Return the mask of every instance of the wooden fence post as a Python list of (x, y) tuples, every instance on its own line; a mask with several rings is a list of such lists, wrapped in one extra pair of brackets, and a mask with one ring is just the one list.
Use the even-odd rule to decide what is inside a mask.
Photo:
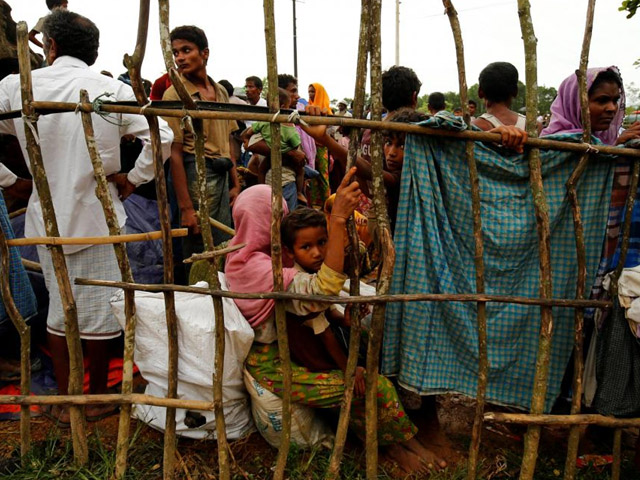
[[(19, 22), (17, 28), (18, 46), (24, 127), (32, 176), (40, 199), (45, 229), (48, 236), (60, 237), (53, 203), (37, 134), (37, 118), (32, 105), (33, 97), (27, 26), (25, 22)], [(83, 390), (84, 371), (82, 349), (78, 327), (77, 308), (74, 300), (63, 250), (61, 246), (51, 246), (50, 250), (65, 316), (65, 335), (69, 352), (69, 378), (68, 393), (73, 394), (82, 394)], [(70, 413), (72, 440), (75, 462), (81, 466), (88, 462), (88, 449), (85, 420), (82, 409), (77, 406), (70, 406)]]

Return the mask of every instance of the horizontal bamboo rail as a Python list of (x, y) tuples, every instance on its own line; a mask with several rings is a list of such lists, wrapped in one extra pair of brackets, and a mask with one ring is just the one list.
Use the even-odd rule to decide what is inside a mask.
[[(158, 231), (144, 233), (91, 237), (40, 237), (20, 238), (12, 239), (7, 242), (9, 246), (49, 245), (99, 245), (158, 240), (162, 238), (162, 232)], [(170, 232), (172, 237), (185, 237), (188, 233), (188, 229), (184, 228), (174, 229)]]
[(574, 308), (612, 308), (612, 302), (603, 300), (555, 299), (544, 299), (527, 297), (480, 294), (406, 294), (359, 296), (332, 296), (310, 295), (285, 292), (269, 292), (243, 293), (188, 286), (164, 284), (144, 284), (76, 278), (74, 282), (78, 285), (95, 286), (102, 286), (158, 293), (167, 291), (192, 293), (215, 296), (226, 298), (249, 299), (301, 300), (324, 303), (361, 304), (359, 303), (374, 304), (400, 302), (428, 301), (439, 302), (449, 301), (458, 302), (483, 302), (506, 303), (535, 306)]
[(211, 251), (206, 252), (198, 254), (193, 254), (190, 258), (183, 260), (183, 263), (188, 264), (201, 260), (209, 260), (218, 257), (223, 256), (229, 253), (239, 250), (243, 248), (248, 244), (245, 243), (239, 244), (217, 250)]
[[(333, 116), (329, 117), (311, 116), (303, 116), (304, 121), (310, 125), (331, 125), (379, 130), (384, 130), (445, 137), (484, 142), (498, 143), (502, 140), (500, 134), (468, 130), (456, 132), (396, 122), (366, 120)], [(131, 114), (142, 114), (182, 118), (186, 116), (202, 119), (253, 120), (280, 123), (292, 122), (288, 115), (282, 114), (275, 116), (271, 114), (242, 114), (235, 112), (210, 111), (202, 110), (168, 109), (119, 105), (105, 103), (100, 106), (100, 112)], [(621, 155), (640, 158), (640, 149), (616, 147), (607, 145), (593, 145), (585, 143), (574, 143), (543, 138), (528, 138), (525, 144), (535, 148), (582, 153), (588, 152), (612, 155)], [(57, 102), (48, 102), (32, 101), (32, 107), (38, 112), (49, 112), (88, 111), (93, 111), (93, 105), (88, 103), (84, 104)]]
[(536, 415), (532, 414), (516, 414), (488, 412), (484, 416), (484, 421), (489, 422), (528, 425), (549, 425), (558, 426), (585, 425), (597, 425), (605, 427), (623, 428), (628, 427), (640, 427), (640, 418), (618, 418), (595, 414), (580, 414), (562, 415), (540, 414)]
[(211, 402), (182, 399), (174, 399), (142, 394), (96, 394), (94, 395), (34, 395), (30, 396), (18, 395), (0, 395), (0, 404), (31, 405), (92, 405), (108, 403), (122, 405), (135, 403), (154, 406), (208, 411), (213, 409), (213, 403)]
[(213, 227), (234, 237), (236, 233), (235, 229), (232, 228), (210, 217), (209, 220), (209, 224)]

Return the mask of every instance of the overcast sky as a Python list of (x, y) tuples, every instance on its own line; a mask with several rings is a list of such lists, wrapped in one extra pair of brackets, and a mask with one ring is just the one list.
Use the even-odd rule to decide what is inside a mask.
[[(320, 82), (325, 86), (331, 98), (353, 97), (360, 11), (360, 0), (297, 0), (298, 74), (301, 94), (311, 82)], [(242, 86), (248, 75), (266, 76), (266, 63), (262, 0), (172, 0), (170, 15), (171, 28), (185, 24), (196, 24), (207, 32), (211, 53), (208, 73), (216, 80), (226, 78), (235, 86)], [(454, 44), (449, 24), (440, 0), (402, 0), (400, 7), (400, 64), (414, 68), (422, 82), (421, 94), (458, 89)], [(509, 61), (517, 67), (524, 83), (524, 56), (517, 11), (517, 0), (452, 0), (459, 14), (464, 39), (468, 85), (476, 83), (480, 70), (492, 61)], [(578, 66), (586, 13), (587, 0), (531, 0), (533, 21), (538, 43), (538, 84), (555, 87)], [(624, 83), (640, 85), (640, 69), (633, 67), (633, 62), (640, 57), (640, 14), (630, 20), (617, 9), (622, 0), (601, 0), (597, 2), (589, 66), (616, 65), (621, 69)], [(117, 75), (123, 71), (122, 58), (125, 52), (132, 53), (135, 45), (138, 3), (134, 0), (69, 0), (69, 8), (92, 19), (101, 31), (100, 53), (94, 69), (106, 69)], [(278, 59), (278, 72), (293, 74), (293, 41), (292, 0), (275, 0)], [(143, 66), (143, 76), (153, 81), (164, 72), (159, 43), (157, 2), (153, 1), (146, 59)], [(383, 0), (382, 25), (382, 65), (385, 70), (395, 63), (395, 0)], [(48, 11), (44, 0), (6, 0), (13, 8), (14, 21), (25, 20), (30, 28)]]

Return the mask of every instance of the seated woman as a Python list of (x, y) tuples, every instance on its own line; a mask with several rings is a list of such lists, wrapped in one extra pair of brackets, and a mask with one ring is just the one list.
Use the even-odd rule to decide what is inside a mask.
[(484, 101), (486, 112), (472, 121), (472, 125), (486, 131), (503, 125), (508, 126), (514, 126), (525, 131), (526, 117), (510, 109), (512, 101), (518, 95), (518, 71), (513, 65), (507, 62), (494, 62), (485, 67), (480, 73), (478, 95)]
[[(236, 234), (230, 244), (246, 243), (246, 247), (227, 256), (225, 272), (230, 290), (240, 292), (261, 292), (273, 290), (273, 274), (271, 260), (271, 188), (265, 185), (257, 185), (242, 192), (236, 201), (233, 212)], [(324, 261), (317, 273), (309, 273), (292, 268), (290, 261), (283, 270), (284, 285), (287, 292), (310, 294), (337, 295), (347, 278), (343, 273), (345, 222), (357, 205), (360, 193), (357, 182), (349, 183), (355, 172), (354, 167), (345, 177), (336, 194)], [(422, 446), (415, 437), (417, 430), (404, 411), (391, 382), (384, 377), (378, 376), (378, 434), (380, 446), (385, 448), (388, 455), (408, 472), (425, 472), (430, 464), (444, 468), (447, 464)], [(283, 383), (275, 326), (273, 300), (249, 300), (235, 299), (236, 304), (255, 330), (255, 342), (246, 361), (246, 369), (264, 388), (278, 395), (282, 395)], [(292, 362), (292, 400), (316, 408), (340, 408), (344, 389), (344, 373), (338, 369), (316, 375)], [(352, 405), (350, 427), (361, 439), (365, 436), (365, 407), (363, 399), (355, 398)], [(307, 311), (323, 311), (327, 305), (304, 302)]]

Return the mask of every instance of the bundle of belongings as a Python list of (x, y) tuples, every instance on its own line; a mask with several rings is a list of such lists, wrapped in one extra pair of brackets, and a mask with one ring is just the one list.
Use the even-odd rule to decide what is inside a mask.
[[(178, 325), (178, 398), (212, 402), (215, 349), (215, 316), (212, 299), (209, 295), (177, 292), (175, 296), (175, 307)], [(223, 408), (228, 439), (241, 438), (253, 428), (243, 377), (243, 364), (253, 341), (254, 332), (231, 299), (223, 298), (225, 333), (224, 369), (222, 373), (223, 395)], [(135, 362), (147, 383), (145, 394), (161, 397), (167, 397), (168, 371), (168, 341), (164, 294), (136, 291), (135, 299), (137, 321), (136, 328)], [(178, 435), (193, 438), (215, 438), (215, 416), (213, 411), (192, 411), (176, 409), (176, 431)], [(144, 405), (135, 405), (133, 415), (157, 429), (164, 430), (166, 423), (166, 408)], [(111, 301), (112, 311), (124, 329), (126, 319), (124, 311), (124, 294), (121, 290)], [(207, 282), (199, 282), (195, 287), (208, 288)], [(226, 287), (225, 275), (219, 274), (220, 282)]]

